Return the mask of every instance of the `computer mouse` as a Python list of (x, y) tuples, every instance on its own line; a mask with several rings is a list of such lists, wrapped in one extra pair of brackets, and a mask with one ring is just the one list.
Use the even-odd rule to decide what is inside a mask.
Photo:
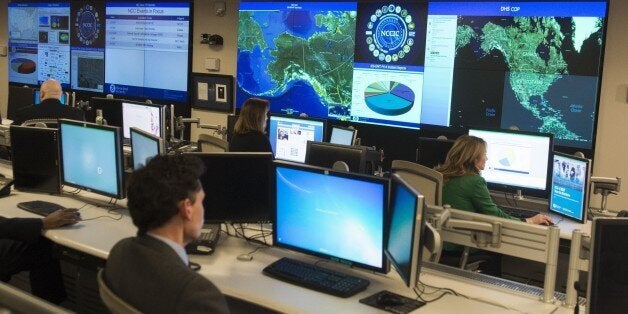
[(388, 293), (382, 293), (384, 294), (380, 294), (377, 298), (376, 303), (381, 306), (396, 306), (401, 305), (405, 303), (403, 299), (399, 296), (394, 294)]
[(237, 256), (237, 260), (242, 261), (251, 261), (253, 258), (254, 257), (250, 254), (241, 254)]

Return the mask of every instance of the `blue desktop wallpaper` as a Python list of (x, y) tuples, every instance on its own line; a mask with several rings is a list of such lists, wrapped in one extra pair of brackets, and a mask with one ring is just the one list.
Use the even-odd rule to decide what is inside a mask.
[(414, 225), (416, 217), (416, 204), (417, 198), (412, 194), (402, 185), (398, 183), (392, 186), (396, 187), (394, 191), (394, 197), (391, 201), (391, 219), (389, 235), (387, 246), (387, 251), (394, 261), (391, 261), (396, 267), (401, 276), (407, 283), (410, 279), (411, 256), (412, 252), (414, 233)]
[(382, 267), (383, 251), (383, 228), (386, 197), (385, 182), (372, 183), (361, 180), (344, 178), (305, 170), (299, 170), (277, 166), (276, 171), (277, 214), (276, 221), (276, 231), (278, 243), (295, 247), (309, 251), (360, 263), (375, 267)]
[(63, 166), (63, 179), (65, 182), (114, 195), (118, 194), (118, 173), (116, 159), (116, 145), (120, 145), (116, 140), (115, 132), (108, 130), (98, 129), (61, 123), (61, 141), (62, 145), (61, 150)]

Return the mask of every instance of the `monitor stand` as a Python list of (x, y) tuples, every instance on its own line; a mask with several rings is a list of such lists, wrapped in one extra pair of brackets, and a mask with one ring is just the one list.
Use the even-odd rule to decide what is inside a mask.
[(522, 190), (518, 189), (517, 189), (515, 193), (514, 199), (515, 199), (520, 201), (525, 199), (525, 198), (522, 193)]

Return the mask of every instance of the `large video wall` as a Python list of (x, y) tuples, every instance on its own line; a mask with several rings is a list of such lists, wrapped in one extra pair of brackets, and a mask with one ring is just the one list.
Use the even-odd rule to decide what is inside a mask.
[(236, 102), (238, 106), (249, 97), (261, 97), (271, 100), (271, 111), (356, 122), (417, 129), (425, 125), (461, 127), (475, 126), (505, 128), (515, 126), (522, 130), (553, 133), (556, 145), (586, 149), (592, 149), (598, 104), (607, 8), (607, 1), (538, 1), (419, 1), (297, 2), (241, 1), (239, 10)]
[(181, 102), (187, 101), (188, 77), (189, 66), (188, 61), (190, 23), (190, 3), (184, 1), (158, 2), (122, 2), (88, 0), (84, 1), (47, 2), (11, 1), (8, 8), (9, 54), (9, 81), (15, 83), (38, 85), (50, 77), (60, 81), (64, 89), (114, 94), (123, 97), (139, 97)]

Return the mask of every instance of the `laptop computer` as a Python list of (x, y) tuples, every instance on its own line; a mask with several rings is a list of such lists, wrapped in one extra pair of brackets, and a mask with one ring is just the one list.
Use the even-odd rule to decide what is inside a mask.
[(590, 163), (591, 160), (557, 152), (553, 153), (553, 166), (550, 196), (549, 201), (549, 210), (550, 212), (580, 223), (585, 223), (587, 218), (587, 212), (589, 192), (589, 183), (591, 174)]

